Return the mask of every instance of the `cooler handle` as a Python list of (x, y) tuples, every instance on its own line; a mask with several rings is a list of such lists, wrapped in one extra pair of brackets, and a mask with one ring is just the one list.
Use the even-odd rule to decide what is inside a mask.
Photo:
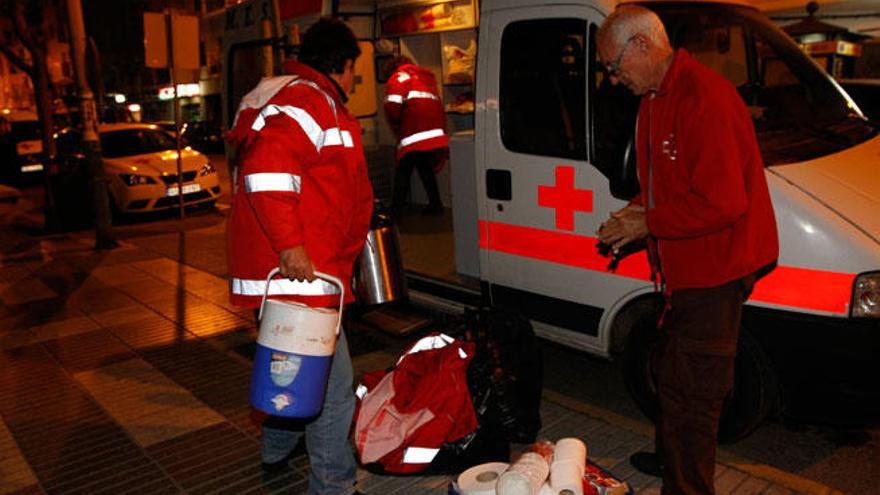
[[(317, 277), (331, 282), (339, 288), (340, 292), (340, 299), (336, 331), (336, 335), (338, 335), (340, 331), (342, 315), (344, 306), (344, 293), (345, 295), (344, 285), (341, 280), (331, 275), (318, 271), (313, 272)], [(276, 267), (271, 270), (267, 276), (266, 283), (266, 287), (262, 299), (258, 315), (258, 322), (262, 320), (263, 313), (268, 294), (271, 281), (275, 275), (279, 274), (280, 268)]]

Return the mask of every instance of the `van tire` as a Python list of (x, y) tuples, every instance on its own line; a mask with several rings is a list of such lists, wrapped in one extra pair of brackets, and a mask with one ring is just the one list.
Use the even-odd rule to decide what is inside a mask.
[[(731, 443), (746, 438), (778, 405), (778, 382), (770, 360), (758, 343), (745, 328), (741, 330), (735, 364), (735, 383), (725, 402), (719, 426), (718, 439), (720, 443)], [(657, 314), (645, 314), (637, 319), (628, 336), (622, 359), (622, 365), (625, 383), (632, 397), (641, 411), (654, 422), (657, 414), (657, 393), (654, 367), (648, 365), (656, 356), (660, 333), (657, 327)]]

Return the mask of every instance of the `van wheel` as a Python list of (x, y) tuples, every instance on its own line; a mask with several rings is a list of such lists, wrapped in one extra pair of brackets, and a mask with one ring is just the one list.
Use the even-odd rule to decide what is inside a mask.
[[(733, 388), (725, 401), (720, 421), (718, 437), (720, 443), (732, 443), (747, 437), (777, 406), (778, 396), (778, 383), (769, 358), (749, 332), (744, 328), (740, 334), (737, 356), (735, 362), (735, 380)], [(622, 361), (624, 380), (631, 395), (642, 412), (652, 420), (656, 419), (657, 409), (656, 366), (650, 363), (656, 363), (660, 332), (656, 327), (656, 315), (647, 314), (637, 320), (627, 339)]]

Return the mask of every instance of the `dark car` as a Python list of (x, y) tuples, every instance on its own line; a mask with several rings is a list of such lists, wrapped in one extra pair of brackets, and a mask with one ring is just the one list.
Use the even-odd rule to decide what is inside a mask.
[[(205, 121), (193, 121), (182, 123), (181, 130), (182, 146), (189, 146), (203, 153), (221, 153), (225, 152), (223, 135), (222, 131), (218, 125)], [(153, 123), (172, 135), (175, 133), (175, 125), (173, 121), (158, 121)]]

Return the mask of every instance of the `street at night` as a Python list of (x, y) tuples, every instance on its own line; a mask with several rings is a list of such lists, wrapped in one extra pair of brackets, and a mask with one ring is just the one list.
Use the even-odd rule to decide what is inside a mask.
[(865, 0), (0, 0), (0, 495), (46, 494), (575, 495), (677, 495), (880, 494), (880, 55), (880, 1)]

